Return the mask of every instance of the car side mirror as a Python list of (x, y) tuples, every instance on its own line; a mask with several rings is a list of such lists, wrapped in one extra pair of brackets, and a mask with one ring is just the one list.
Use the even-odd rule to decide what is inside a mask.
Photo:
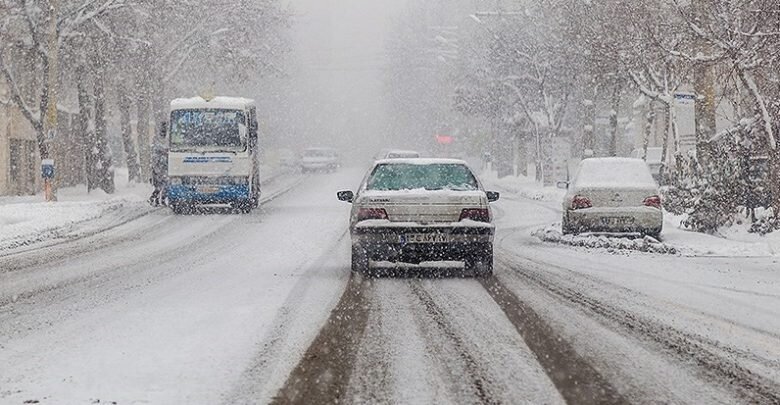
[(569, 187), (569, 182), (565, 181), (561, 181), (557, 183), (557, 188), (562, 189), (568, 189)]
[(163, 121), (164, 122), (160, 122), (159, 128), (159, 132), (158, 136), (163, 139), (167, 138), (167, 133), (168, 127), (167, 122)]
[(500, 197), (500, 193), (499, 192), (491, 191), (487, 191), (486, 193), (488, 201), (489, 202), (493, 202), (498, 201)]
[(351, 191), (339, 191), (338, 193), (337, 191), (337, 196), (338, 200), (350, 203), (352, 203), (354, 199), (354, 193)]

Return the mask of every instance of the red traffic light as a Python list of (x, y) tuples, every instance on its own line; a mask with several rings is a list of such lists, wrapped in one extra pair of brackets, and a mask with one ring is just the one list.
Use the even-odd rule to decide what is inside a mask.
[(447, 135), (436, 135), (436, 140), (438, 144), (443, 145), (448, 145), (453, 143), (455, 139), (451, 136)]

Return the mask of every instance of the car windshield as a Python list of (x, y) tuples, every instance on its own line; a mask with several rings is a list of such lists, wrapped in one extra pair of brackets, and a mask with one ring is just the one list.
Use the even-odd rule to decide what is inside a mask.
[(421, 189), (430, 190), (447, 190), (466, 191), (478, 189), (478, 183), (469, 168), (461, 164), (381, 164), (376, 166), (367, 183), (366, 190), (392, 191)]
[(183, 149), (197, 147), (216, 147), (239, 148), (244, 147), (246, 139), (246, 117), (242, 111), (222, 109), (196, 110), (176, 110), (171, 113), (170, 140), (172, 149)]

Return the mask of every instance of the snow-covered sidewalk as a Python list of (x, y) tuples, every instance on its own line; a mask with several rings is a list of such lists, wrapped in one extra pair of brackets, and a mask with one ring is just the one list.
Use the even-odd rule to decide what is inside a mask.
[[(92, 235), (137, 219), (155, 210), (147, 201), (153, 189), (150, 184), (128, 183), (126, 169), (118, 168), (115, 173), (116, 193), (108, 194), (99, 189), (88, 193), (85, 186), (80, 186), (60, 189), (57, 193), (58, 202), (46, 202), (41, 194), (30, 196), (0, 197), (0, 255), (15, 253), (34, 247), (39, 247)], [(288, 171), (271, 168), (264, 168), (263, 182), (271, 180)]]
[(0, 197), (0, 253), (7, 253), (45, 242), (55, 242), (80, 237), (136, 219), (152, 210), (147, 201), (152, 189), (151, 185), (128, 183), (126, 170), (117, 169), (115, 181), (117, 190), (114, 194), (107, 194), (100, 189), (88, 193), (85, 186), (81, 186), (61, 189), (57, 191), (58, 202), (45, 202), (42, 195), (10, 197)]
[[(544, 242), (561, 244), (590, 249), (602, 249), (609, 252), (622, 251), (637, 251), (655, 253), (678, 254), (686, 256), (759, 257), (776, 256), (780, 255), (780, 231), (763, 236), (747, 232), (748, 225), (741, 224), (721, 230), (720, 235), (711, 235), (690, 231), (682, 226), (680, 217), (666, 213), (661, 241), (617, 235), (563, 235), (560, 230), (560, 218), (553, 222), (534, 229), (531, 233)], [(560, 212), (565, 190), (554, 187), (543, 187), (533, 179), (524, 176), (497, 178), (493, 171), (481, 174), (481, 179), (487, 188), (501, 192), (505, 198), (519, 198), (533, 200), (551, 210)]]

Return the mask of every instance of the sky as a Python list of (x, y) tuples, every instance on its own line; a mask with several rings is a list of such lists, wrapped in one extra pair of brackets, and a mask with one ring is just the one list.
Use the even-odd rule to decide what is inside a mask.
[(339, 147), (343, 149), (353, 148), (358, 145), (366, 149), (381, 144), (381, 139), (387, 135), (388, 119), (383, 95), (385, 90), (383, 72), (385, 65), (385, 44), (393, 22), (405, 5), (405, 0), (290, 0), (290, 6), (296, 16), (292, 28), (293, 50), (290, 56), (290, 73), (291, 108), (297, 119), (293, 126), (293, 137), (311, 145)]

